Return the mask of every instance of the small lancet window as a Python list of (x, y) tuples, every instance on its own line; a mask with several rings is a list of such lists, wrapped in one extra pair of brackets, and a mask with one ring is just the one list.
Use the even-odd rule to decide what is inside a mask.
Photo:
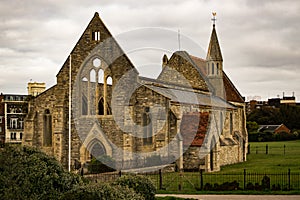
[(152, 144), (153, 140), (152, 133), (152, 125), (150, 113), (150, 108), (148, 107), (146, 107), (144, 112), (143, 115), (143, 123), (142, 121), (143, 125), (143, 143), (146, 145)]
[(95, 41), (100, 41), (100, 31), (96, 31), (92, 32), (92, 40)]
[(230, 116), (229, 120), (231, 121), (229, 121), (230, 127), (230, 134), (232, 134), (233, 130), (233, 115), (231, 112), (229, 118)]
[(98, 106), (98, 115), (104, 115), (104, 100), (102, 97), (99, 101)]
[(90, 82), (96, 82), (96, 73), (94, 69), (93, 68), (90, 72)]
[(113, 82), (111, 77), (109, 76), (106, 80), (107, 85), (112, 85), (112, 81)]
[(98, 83), (104, 83), (104, 72), (101, 68), (98, 73)]
[(217, 63), (217, 68), (216, 73), (218, 76), (219, 72), (219, 63)]
[(212, 75), (214, 75), (214, 63), (212, 63), (212, 68), (211, 66), (212, 71)]
[(44, 113), (43, 120), (43, 146), (52, 146), (52, 117), (50, 113), (50, 110), (48, 109), (46, 109)]

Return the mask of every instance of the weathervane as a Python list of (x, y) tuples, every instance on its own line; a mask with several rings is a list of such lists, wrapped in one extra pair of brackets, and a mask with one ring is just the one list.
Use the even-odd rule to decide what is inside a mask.
[(217, 19), (216, 18), (216, 12), (212, 12), (213, 18), (211, 19), (213, 22), (214, 27), (215, 25), (215, 23)]

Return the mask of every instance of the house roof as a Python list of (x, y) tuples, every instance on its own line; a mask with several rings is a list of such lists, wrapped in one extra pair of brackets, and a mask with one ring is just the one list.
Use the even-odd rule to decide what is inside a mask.
[(183, 140), (183, 143), (184, 147), (192, 146), (199, 147), (203, 144), (205, 136), (207, 132), (209, 125), (209, 112), (203, 112), (201, 113), (197, 112), (193, 112), (191, 113), (187, 113), (183, 115), (182, 120), (180, 127), (180, 132), (182, 136)]
[(274, 132), (281, 127), (284, 126), (287, 128), (284, 124), (279, 124), (281, 125), (259, 125), (259, 127), (258, 131), (265, 131)]

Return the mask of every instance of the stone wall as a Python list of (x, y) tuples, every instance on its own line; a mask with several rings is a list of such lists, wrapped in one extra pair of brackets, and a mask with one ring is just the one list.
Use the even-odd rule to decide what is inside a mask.
[(237, 145), (234, 145), (230, 146), (220, 146), (220, 153), (219, 151), (220, 157), (219, 155), (220, 161), (220, 166), (222, 166), (242, 162), (241, 158), (241, 154), (240, 147)]

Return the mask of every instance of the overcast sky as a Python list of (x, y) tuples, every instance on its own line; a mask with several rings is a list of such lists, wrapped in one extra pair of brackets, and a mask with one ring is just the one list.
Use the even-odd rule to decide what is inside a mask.
[[(176, 34), (180, 29), (181, 41), (181, 49), (186, 50), (195, 56), (204, 57), (207, 49), (212, 27), (211, 16), (212, 11), (217, 12), (216, 28), (224, 60), (224, 70), (244, 97), (260, 95), (263, 100), (280, 95), (284, 92), (287, 96), (291, 96), (294, 91), (298, 102), (300, 98), (300, 1), (292, 0), (225, 0), (221, 1), (203, 0), (118, 0), (88, 0), (84, 1), (80, 0), (1, 0), (0, 5), (0, 92), (27, 94), (27, 83), (31, 80), (39, 82), (46, 82), (47, 89), (56, 83), (56, 75), (96, 11), (99, 12), (101, 18), (120, 44), (128, 53), (130, 58), (143, 76), (154, 76), (148, 71), (159, 71), (163, 53), (179, 49)], [(149, 38), (154, 38), (158, 41), (164, 41), (163, 37), (173, 33), (174, 36), (168, 38), (174, 41), (173, 46), (160, 52), (156, 49), (156, 55), (150, 50), (135, 51), (129, 46), (137, 41), (127, 39), (142, 32), (138, 38), (149, 42)], [(193, 48), (188, 43), (195, 43), (199, 48), (199, 52)], [(148, 27), (155, 27), (154, 32)], [(157, 47), (155, 43), (152, 47)]]

